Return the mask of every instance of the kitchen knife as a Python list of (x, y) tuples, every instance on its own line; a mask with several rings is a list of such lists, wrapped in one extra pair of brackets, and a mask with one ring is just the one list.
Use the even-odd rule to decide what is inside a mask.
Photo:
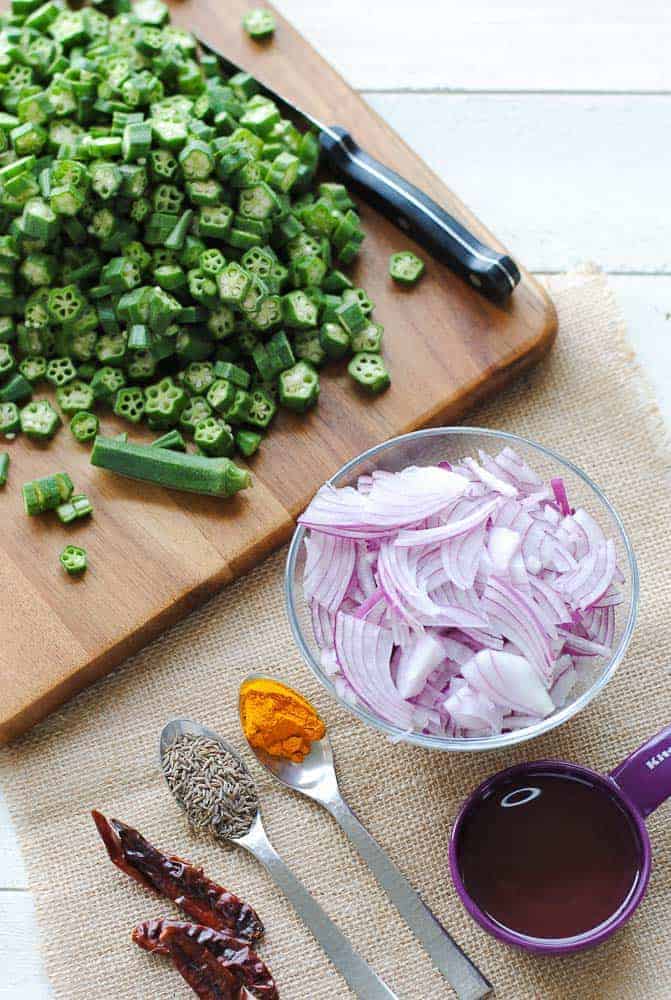
[[(426, 194), (361, 149), (347, 131), (339, 126), (327, 126), (281, 97), (255, 76), (264, 94), (274, 101), (288, 117), (301, 119), (317, 130), (323, 158), (334, 171), (341, 175), (358, 195), (429, 251), (436, 258), (490, 299), (499, 303), (505, 302), (520, 281), (520, 273), (512, 258), (483, 244), (465, 227)], [(215, 48), (199, 39), (202, 48), (216, 56), (225, 70), (231, 75), (245, 70), (234, 63)]]

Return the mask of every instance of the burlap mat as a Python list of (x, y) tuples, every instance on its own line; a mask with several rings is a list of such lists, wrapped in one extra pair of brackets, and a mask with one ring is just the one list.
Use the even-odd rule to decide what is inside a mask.
[[(446, 857), (450, 823), (464, 795), (491, 771), (529, 756), (564, 756), (605, 770), (671, 718), (669, 599), (671, 595), (671, 537), (662, 424), (633, 359), (604, 277), (592, 272), (551, 283), (561, 319), (557, 349), (542, 366), (475, 415), (471, 422), (511, 430), (544, 442), (582, 465), (606, 490), (624, 518), (639, 559), (642, 582), (641, 615), (630, 652), (609, 688), (583, 714), (548, 736), (513, 753), (447, 755), (389, 743), (334, 706), (299, 659), (283, 612), (282, 551), (20, 742), (2, 757), (3, 782), (35, 895), (47, 969), (58, 999), (168, 1000), (192, 996), (165, 961), (139, 952), (128, 940), (134, 921), (172, 911), (170, 905), (151, 897), (108, 863), (87, 812), (93, 805), (136, 826), (159, 845), (204, 863), (206, 870), (254, 904), (267, 925), (267, 938), (261, 950), (276, 973), (284, 1000), (334, 1000), (351, 994), (257, 863), (242, 852), (192, 838), (156, 767), (157, 738), (163, 722), (177, 713), (199, 719), (241, 746), (236, 715), (238, 682), (249, 670), (262, 669), (295, 684), (316, 703), (328, 721), (346, 798), (495, 986), (498, 998), (638, 998), (670, 998), (668, 917), (671, 910), (671, 827), (667, 806), (649, 820), (655, 859), (649, 895), (629, 925), (599, 949), (560, 960), (523, 955), (492, 940), (467, 917), (451, 886)], [(452, 995), (329, 815), (273, 784), (254, 763), (270, 838), (313, 893), (403, 1000)]]

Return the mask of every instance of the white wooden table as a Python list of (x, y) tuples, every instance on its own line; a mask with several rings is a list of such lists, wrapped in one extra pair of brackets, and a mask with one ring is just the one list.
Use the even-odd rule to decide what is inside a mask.
[[(275, 0), (284, 13), (461, 196), (529, 269), (541, 274), (556, 273), (591, 259), (610, 273), (636, 349), (655, 386), (663, 412), (671, 421), (671, 128), (671, 75), (667, 66), (671, 42), (671, 14), (664, 0), (640, 0), (635, 6), (623, 0), (565, 0), (560, 6), (547, 0), (469, 0), (468, 4), (445, 0)], [(36, 948), (32, 902), (13, 829), (0, 794), (0, 999), (39, 1000), (52, 996)]]

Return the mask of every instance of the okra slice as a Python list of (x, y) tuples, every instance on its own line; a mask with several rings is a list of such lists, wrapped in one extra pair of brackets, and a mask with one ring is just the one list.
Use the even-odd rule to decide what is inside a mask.
[(157, 363), (152, 344), (151, 349), (132, 352), (131, 359), (127, 361), (126, 369), (129, 379), (134, 382), (146, 382), (152, 379), (156, 373)]
[(215, 277), (223, 270), (226, 265), (226, 261), (220, 250), (216, 248), (208, 248), (201, 253), (199, 259), (199, 266), (202, 271), (209, 276)]
[(209, 362), (192, 362), (186, 368), (184, 374), (184, 386), (191, 395), (205, 395), (215, 380), (213, 365)]
[(233, 217), (233, 212), (229, 205), (203, 205), (200, 209), (198, 219), (198, 233), (202, 236), (220, 240), (225, 240), (230, 229)]
[(69, 500), (73, 493), (74, 487), (72, 481), (67, 473), (57, 473), (52, 475), (27, 482), (22, 486), (22, 493), (26, 514), (32, 516), (56, 509), (60, 504)]
[(359, 332), (351, 336), (351, 348), (354, 353), (364, 352), (375, 353), (379, 353), (381, 349), (382, 340), (384, 329), (382, 325), (374, 322), (370, 322)]
[(20, 402), (31, 397), (32, 393), (32, 384), (19, 372), (15, 372), (10, 377), (0, 388), (0, 403), (5, 402)]
[(401, 251), (391, 255), (389, 263), (389, 274), (394, 280), (400, 284), (407, 285), (412, 285), (416, 283), (425, 271), (425, 263), (411, 251)]
[(150, 420), (150, 425), (159, 428), (168, 428), (175, 425), (178, 421), (181, 413), (187, 404), (188, 398), (184, 390), (176, 384), (170, 377), (166, 377), (156, 384), (148, 386), (145, 391), (145, 415)]
[(127, 343), (126, 333), (121, 333), (114, 334), (105, 334), (98, 339), (96, 346), (96, 355), (99, 361), (105, 366), (117, 366), (123, 363), (126, 355)]
[(71, 496), (69, 500), (59, 505), (56, 509), (56, 513), (61, 523), (65, 524), (69, 524), (75, 521), (88, 516), (93, 512), (93, 507), (88, 497), (84, 494), (77, 494)]
[(272, 187), (284, 193), (288, 192), (293, 186), (297, 178), (300, 164), (299, 158), (287, 150), (283, 150), (277, 154), (273, 160), (267, 175), (267, 183)]
[(50, 360), (47, 364), (45, 374), (46, 380), (56, 387), (61, 387), (76, 379), (77, 371), (76, 366), (70, 357), (57, 357)]
[(336, 295), (340, 295), (348, 289), (352, 289), (353, 285), (350, 279), (342, 271), (335, 269), (327, 274), (322, 284), (323, 290), (327, 293)]
[(141, 283), (141, 272), (137, 263), (123, 255), (111, 259), (101, 271), (101, 281), (109, 287), (112, 293), (123, 293), (131, 290)]
[(282, 405), (296, 412), (303, 412), (310, 407), (316, 404), (320, 392), (319, 376), (315, 369), (309, 364), (303, 361), (299, 361), (294, 366), (279, 375), (279, 398)]
[(15, 434), (20, 428), (19, 410), (15, 402), (4, 402), (0, 404), (0, 434), (5, 435)]
[(53, 321), (61, 323), (75, 319), (84, 307), (84, 300), (76, 285), (53, 288), (49, 293), (47, 304), (47, 310)]
[(211, 407), (218, 413), (225, 413), (235, 400), (236, 386), (227, 379), (219, 378), (212, 385), (207, 394), (207, 400)]
[(56, 391), (56, 400), (62, 412), (67, 415), (75, 414), (81, 411), (89, 411), (94, 404), (95, 399), (93, 390), (90, 385), (80, 379), (75, 379), (67, 384), (59, 387)]
[(362, 331), (366, 327), (368, 322), (366, 314), (357, 300), (351, 300), (347, 302), (343, 301), (341, 305), (336, 311), (337, 318), (345, 330), (352, 336)]
[(296, 290), (285, 295), (282, 300), (282, 309), (284, 321), (289, 328), (300, 329), (314, 328), (318, 325), (319, 311), (317, 306), (304, 290)]
[(216, 303), (217, 293), (217, 285), (214, 278), (201, 270), (200, 268), (190, 269), (187, 275), (188, 288), (191, 296), (194, 300), (206, 306)]
[(276, 375), (294, 365), (296, 360), (289, 340), (285, 332), (281, 330), (274, 333), (266, 345), (266, 350), (268, 358), (273, 370), (273, 375)]
[(86, 571), (88, 563), (86, 550), (80, 547), (72, 545), (68, 545), (62, 551), (59, 558), (62, 566), (68, 575), (81, 575)]
[(5, 377), (11, 373), (16, 367), (16, 361), (12, 350), (9, 344), (5, 342), (0, 342), (0, 379)]
[(242, 21), (244, 29), (251, 38), (258, 41), (266, 40), (274, 34), (276, 25), (274, 18), (271, 12), (265, 9), (259, 8), (253, 8), (245, 14)]
[(318, 330), (301, 330), (296, 333), (294, 340), (294, 351), (296, 356), (299, 360), (308, 361), (317, 368), (324, 363), (327, 357), (326, 352), (321, 343), (320, 334)]
[(208, 179), (214, 168), (214, 158), (210, 144), (196, 139), (188, 142), (180, 152), (179, 161), (184, 177), (187, 181), (202, 181)]
[(276, 373), (266, 345), (259, 343), (254, 348), (252, 352), (252, 359), (259, 375), (262, 380), (270, 382)]
[(193, 433), (198, 423), (208, 417), (212, 414), (212, 407), (206, 398), (195, 396), (190, 398), (179, 419), (179, 425), (189, 433)]
[(263, 429), (267, 428), (277, 411), (277, 407), (272, 397), (263, 389), (257, 388), (251, 391), (246, 422), (252, 425)]
[(151, 442), (152, 447), (166, 448), (174, 451), (186, 452), (186, 443), (180, 432), (177, 429), (173, 428), (158, 438)]
[(378, 393), (386, 389), (390, 384), (390, 377), (383, 360), (379, 354), (361, 352), (354, 355), (348, 366), (348, 371), (356, 383), (371, 393)]
[(238, 429), (234, 436), (235, 444), (240, 453), (245, 457), (251, 457), (258, 449), (262, 440), (262, 435), (254, 431), (243, 429)]
[(80, 410), (74, 414), (69, 426), (72, 434), (77, 441), (81, 443), (85, 443), (94, 439), (98, 432), (99, 428), (99, 421), (97, 415), (87, 410)]
[(118, 389), (114, 398), (114, 403), (113, 410), (116, 415), (134, 424), (138, 424), (141, 420), (145, 411), (145, 398), (143, 390), (139, 387), (135, 386), (131, 386)]
[(194, 442), (204, 454), (216, 457), (229, 456), (233, 451), (234, 441), (230, 426), (220, 418), (210, 416), (200, 421), (196, 426), (194, 432)]
[(124, 176), (119, 167), (114, 163), (102, 161), (97, 161), (92, 164), (90, 168), (91, 185), (96, 194), (103, 200), (107, 200), (116, 196), (121, 188), (124, 180)]
[(90, 384), (94, 394), (94, 398), (107, 401), (113, 398), (119, 389), (123, 388), (126, 382), (126, 378), (124, 372), (119, 368), (108, 366), (104, 366), (96, 371), (91, 380)]
[(346, 330), (338, 323), (326, 322), (320, 327), (319, 337), (320, 343), (327, 357), (332, 360), (338, 360), (344, 357), (350, 349), (350, 337)]
[(320, 257), (303, 255), (292, 260), (289, 274), (292, 284), (297, 288), (305, 288), (321, 285), (327, 270), (327, 265)]

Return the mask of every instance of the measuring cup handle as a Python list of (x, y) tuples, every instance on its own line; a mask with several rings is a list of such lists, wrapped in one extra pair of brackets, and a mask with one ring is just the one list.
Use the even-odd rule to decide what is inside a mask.
[(670, 724), (636, 750), (624, 761), (611, 772), (610, 776), (629, 798), (645, 818), (651, 813), (671, 795), (671, 726)]

